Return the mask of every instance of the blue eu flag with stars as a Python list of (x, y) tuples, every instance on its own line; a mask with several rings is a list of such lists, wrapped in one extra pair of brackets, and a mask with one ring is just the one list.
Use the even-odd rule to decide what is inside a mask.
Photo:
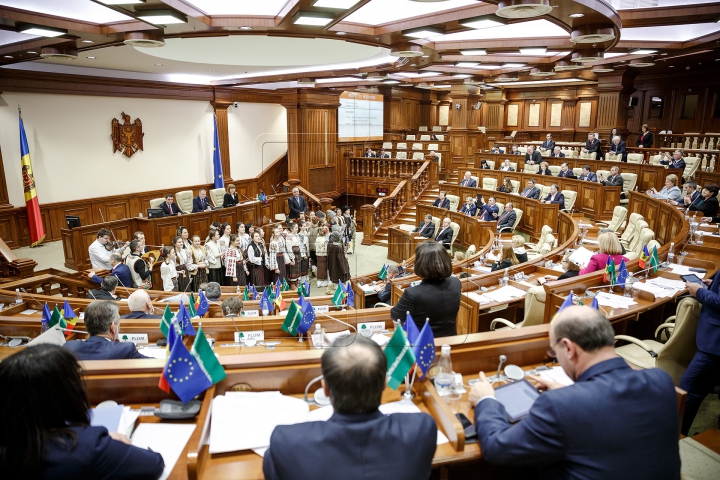
[(224, 182), (223, 177), (222, 164), (220, 155), (219, 136), (218, 137), (217, 119), (214, 115), (214, 135), (213, 158), (214, 187), (215, 188), (224, 188)]
[(347, 295), (346, 300), (346, 305), (349, 307), (354, 307), (354, 299), (355, 295), (349, 281), (348, 282), (346, 291)]
[(415, 322), (409, 312), (406, 312), (406, 320), (404, 325), (404, 329), (407, 335), (408, 342), (412, 346), (414, 346), (419, 335), (419, 331)]
[(425, 324), (419, 334), (412, 349), (416, 359), (416, 363), (422, 372), (422, 376), (419, 378), (424, 378), (433, 362), (436, 355), (436, 350), (434, 342), (434, 335), (427, 319)]
[(177, 315), (177, 319), (180, 326), (182, 330), (183, 334), (192, 336), (197, 334), (193, 327), (190, 318), (190, 314), (185, 306), (181, 300)]
[(311, 304), (310, 300), (306, 300), (301, 297), (303, 299), (303, 303), (301, 307), (302, 314), (302, 318), (300, 323), (298, 327), (298, 333), (303, 336), (312, 326), (316, 320), (316, 314)]
[(170, 386), (183, 403), (187, 403), (195, 397), (212, 386), (212, 382), (200, 367), (195, 359), (186, 348), (182, 341), (176, 341), (163, 371), (163, 375)]

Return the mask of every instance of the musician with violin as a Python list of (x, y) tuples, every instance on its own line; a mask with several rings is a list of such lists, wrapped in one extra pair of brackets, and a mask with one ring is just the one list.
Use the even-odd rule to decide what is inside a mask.
[(101, 269), (112, 270), (112, 266), (110, 262), (110, 255), (115, 252), (120, 253), (129, 245), (129, 243), (121, 244), (115, 240), (111, 243), (110, 238), (112, 232), (106, 228), (102, 228), (98, 232), (96, 240), (89, 246), (89, 255), (93, 270), (94, 269)]
[(152, 288), (151, 275), (152, 267), (156, 258), (152, 256), (147, 259), (141, 254), (145, 244), (138, 240), (133, 240), (130, 244), (130, 253), (126, 259), (125, 262), (129, 269), (133, 282), (133, 287), (147, 290)]

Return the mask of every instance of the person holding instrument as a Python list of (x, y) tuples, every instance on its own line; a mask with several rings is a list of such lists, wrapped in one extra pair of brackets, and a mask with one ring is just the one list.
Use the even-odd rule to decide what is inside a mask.
[(141, 256), (143, 245), (139, 240), (133, 240), (130, 244), (130, 250), (131, 252), (126, 259), (126, 264), (130, 271), (134, 288), (151, 289), (152, 287), (151, 274), (153, 265), (153, 261), (147, 263)]
[(98, 232), (96, 240), (89, 246), (89, 255), (93, 270), (94, 269), (101, 269), (112, 270), (112, 265), (110, 261), (110, 255), (115, 252), (120, 253), (129, 245), (129, 241), (122, 245), (118, 245), (117, 242), (110, 243), (110, 237), (112, 233), (109, 229), (101, 228)]

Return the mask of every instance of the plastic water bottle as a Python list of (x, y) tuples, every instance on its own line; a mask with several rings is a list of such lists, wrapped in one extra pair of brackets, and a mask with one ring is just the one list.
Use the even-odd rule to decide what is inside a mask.
[(315, 329), (312, 335), (312, 339), (314, 348), (322, 348), (323, 346), (323, 333), (322, 329), (321, 324), (317, 323), (315, 325)]
[(669, 263), (673, 263), (674, 261), (675, 256), (674, 253), (674, 243), (671, 243), (670, 246), (667, 256), (667, 262)]
[(16, 289), (15, 302), (16, 305), (23, 303), (23, 299), (19, 289)]
[(239, 295), (241, 293), (239, 284), (236, 288), (236, 293)]
[(509, 270), (510, 269), (506, 268), (503, 277), (503, 286), (508, 286), (509, 284)]
[(451, 349), (451, 345), (442, 345), (441, 350), (441, 356), (437, 366), (437, 372), (435, 379), (435, 385), (438, 392), (442, 395), (446, 395), (450, 392), (450, 388), (453, 382), (454, 377), (450, 355)]
[(685, 220), (688, 221), (689, 221), (689, 208), (690, 207), (686, 208), (685, 213)]

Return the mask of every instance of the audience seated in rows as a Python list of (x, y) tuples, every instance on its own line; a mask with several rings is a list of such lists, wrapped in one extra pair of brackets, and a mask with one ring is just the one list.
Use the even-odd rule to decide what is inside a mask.
[(544, 277), (546, 281), (562, 280), (574, 277), (578, 275), (580, 271), (580, 266), (574, 261), (570, 260), (571, 252), (567, 252), (563, 257), (561, 261), (561, 265), (564, 271), (560, 276), (546, 275)]
[(494, 197), (489, 197), (487, 203), (483, 205), (478, 213), (481, 221), (494, 221), (498, 218), (499, 209), (497, 205)]
[(539, 199), (541, 194), (541, 190), (536, 187), (536, 181), (532, 179), (527, 181), (527, 186), (520, 194), (521, 196), (532, 199)]
[(131, 313), (123, 316), (120, 318), (127, 319), (138, 319), (149, 318), (158, 319), (162, 317), (153, 314), (154, 310), (149, 294), (144, 290), (139, 289), (131, 294), (128, 299), (128, 306), (130, 309)]
[(701, 192), (697, 190), (697, 184), (692, 180), (688, 180), (683, 186), (684, 195), (676, 203), (676, 205), (681, 206), (688, 207), (699, 202), (702, 198)]
[(591, 167), (589, 165), (585, 165), (582, 170), (582, 171), (581, 175), (577, 178), (580, 180), (594, 182), (598, 182), (597, 175), (591, 171)]
[(598, 179), (599, 183), (600, 183), (604, 186), (618, 186), (622, 187), (624, 185), (624, 181), (617, 166), (611, 167), (609, 176), (607, 177), (601, 174)]
[(582, 150), (583, 153), (590, 154), (590, 158), (596, 160), (600, 158), (600, 143), (598, 139), (596, 139), (594, 133), (588, 133), (588, 138), (585, 146)]
[(559, 186), (553, 183), (550, 189), (550, 193), (540, 202), (561, 205), (559, 206), (564, 209), (565, 201), (563, 193), (559, 191)]
[(626, 257), (622, 256), (622, 247), (616, 235), (612, 233), (603, 233), (598, 236), (598, 243), (599, 251), (591, 257), (586, 267), (580, 270), (580, 275), (605, 270), (609, 257), (618, 268), (622, 260), (629, 261)]
[(560, 147), (559, 146), (555, 146), (550, 155), (552, 157), (564, 158), (565, 156), (566, 155), (562, 152)]
[(110, 275), (102, 279), (102, 282), (99, 289), (92, 289), (88, 291), (89, 298), (96, 300), (118, 300), (119, 297), (116, 294), (116, 290), (118, 286), (118, 277)]
[(660, 164), (668, 166), (668, 168), (679, 169), (685, 169), (686, 163), (684, 160), (684, 154), (682, 150), (678, 149), (674, 151), (671, 160), (661, 160)]
[(411, 232), (419, 234), (418, 236), (426, 238), (430, 238), (434, 237), (435, 226), (432, 220), (432, 215), (426, 214), (423, 222), (415, 229)]
[(561, 169), (559, 173), (558, 172), (558, 177), (565, 178), (576, 178), (576, 177), (573, 171), (569, 167), (567, 163), (563, 163), (561, 166)]
[(497, 218), (497, 230), (499, 231), (504, 228), (511, 228), (514, 226), (517, 216), (514, 210), (512, 202), (507, 202), (504, 207), (503, 211)]
[(471, 173), (470, 171), (466, 171), (462, 180), (459, 185), (463, 187), (467, 187), (476, 188), (477, 186), (477, 181), (471, 177)]
[(607, 157), (608, 160), (615, 160), (619, 156), (621, 162), (627, 162), (626, 143), (621, 140), (620, 136), (613, 136)]
[(514, 189), (512, 184), (510, 178), (506, 177), (503, 181), (502, 185), (498, 188), (498, 192), (505, 193), (513, 193)]
[(717, 215), (719, 205), (717, 195), (720, 189), (719, 185), (711, 184), (704, 187), (701, 192), (701, 198), (696, 202), (689, 206), (689, 211), (695, 211), (702, 212), (702, 216), (707, 217), (713, 217)]
[(433, 202), (432, 206), (435, 207), (447, 209), (450, 209), (450, 203), (449, 199), (446, 198), (446, 192), (444, 191), (440, 191), (438, 195), (438, 198)]
[(480, 169), (491, 169), (490, 165), (488, 164), (487, 160), (483, 159), (481, 161)]
[(548, 175), (552, 176), (552, 173), (549, 167), (549, 166), (548, 162), (542, 161), (539, 165), (539, 170), (538, 168), (537, 174), (544, 175)]
[(452, 238), (453, 232), (451, 226), (450, 227), (451, 222), (450, 218), (446, 217), (443, 220), (438, 232), (435, 237), (435, 241), (449, 250)]
[(464, 214), (470, 216), (475, 216), (477, 212), (477, 208), (475, 204), (475, 200), (471, 196), (467, 196), (465, 202), (459, 211)]
[(516, 170), (511, 166), (511, 163), (509, 159), (505, 159), (503, 163), (498, 170), (512, 172)]

